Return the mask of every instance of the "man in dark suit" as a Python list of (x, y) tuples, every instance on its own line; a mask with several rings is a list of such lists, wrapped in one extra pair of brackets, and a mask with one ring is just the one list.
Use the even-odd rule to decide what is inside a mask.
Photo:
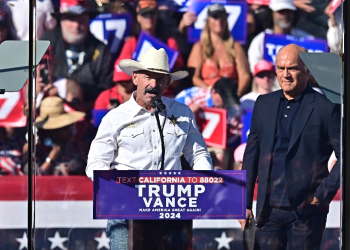
[(329, 204), (337, 192), (340, 185), (340, 171), (339, 160), (329, 173), (327, 163), (333, 150), (338, 160), (340, 153), (340, 106), (329, 101), (325, 96), (314, 91), (307, 83), (309, 73), (299, 56), (299, 52), (307, 52), (307, 50), (294, 44), (290, 44), (282, 48), (276, 56), (276, 73), (281, 90), (265, 95), (260, 95), (256, 102), (253, 113), (250, 132), (243, 160), (243, 170), (247, 170), (247, 220), (240, 220), (243, 229), (252, 223), (252, 205), (255, 183), (258, 182), (258, 194), (256, 212), (256, 244), (262, 249), (275, 250), (286, 249), (289, 245), (289, 250), (314, 249), (319, 249), (326, 222)]

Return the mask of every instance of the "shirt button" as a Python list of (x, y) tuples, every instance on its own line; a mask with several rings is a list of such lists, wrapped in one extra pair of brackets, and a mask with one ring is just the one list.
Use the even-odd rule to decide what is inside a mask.
[(283, 115), (286, 117), (287, 117), (287, 115)]
[(154, 149), (157, 149), (156, 145), (155, 147), (154, 145)]
[(132, 138), (134, 135), (135, 134), (131, 134)]
[(153, 131), (154, 132), (155, 132), (154, 128)]
[(287, 108), (290, 108), (290, 106), (287, 106)]
[(154, 165), (157, 165), (157, 162), (154, 162)]

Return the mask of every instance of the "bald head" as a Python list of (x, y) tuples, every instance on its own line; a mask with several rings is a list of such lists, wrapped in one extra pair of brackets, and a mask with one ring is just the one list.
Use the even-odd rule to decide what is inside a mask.
[(302, 61), (299, 55), (300, 52), (307, 52), (306, 49), (295, 44), (289, 44), (281, 49), (278, 53), (276, 59), (276, 69), (277, 79), (287, 99), (291, 99), (295, 98), (300, 95), (307, 85), (308, 75), (308, 71), (305, 65)]
[[(308, 52), (306, 48), (300, 46), (295, 44), (288, 44), (278, 51), (276, 58), (277, 61), (277, 57), (281, 54), (293, 54), (298, 56), (298, 61), (299, 59), (301, 63), (304, 64), (301, 59), (299, 55), (299, 53), (304, 52)], [(308, 71), (305, 65), (305, 70)]]

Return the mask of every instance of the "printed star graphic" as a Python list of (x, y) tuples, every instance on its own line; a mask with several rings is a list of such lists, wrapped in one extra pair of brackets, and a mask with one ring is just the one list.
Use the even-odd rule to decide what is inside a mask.
[(60, 235), (58, 231), (56, 231), (54, 237), (48, 237), (48, 239), (51, 243), (50, 249), (55, 249), (53, 248), (57, 247), (61, 249), (65, 249), (64, 245), (63, 247), (63, 242), (68, 240), (68, 238), (66, 237), (60, 237)]
[(178, 172), (179, 176), (181, 173), (182, 172)]
[(22, 238), (16, 238), (16, 242), (17, 241), (20, 243), (19, 250), (23, 250), (21, 249), (25, 248), (27, 249), (27, 241), (28, 241), (26, 232), (24, 232)]
[(160, 175), (162, 175), (162, 172), (159, 172)]
[(103, 232), (101, 236), (102, 237), (97, 237), (93, 238), (98, 242), (97, 250), (98, 248), (98, 250), (104, 247), (107, 249), (110, 249), (109, 243), (110, 241), (108, 237), (107, 237), (105, 232)]
[(178, 120), (177, 122), (178, 118), (177, 116), (177, 118), (175, 117), (174, 116), (173, 114), (172, 116), (167, 118), (170, 120), (169, 123), (170, 124), (174, 125), (175, 128), (176, 124), (179, 124)]
[(176, 175), (176, 172), (173, 172), (174, 175)]
[(169, 172), (170, 175), (173, 173)]
[(224, 248), (229, 249), (230, 249), (229, 242), (230, 242), (234, 239), (232, 237), (228, 237), (226, 236), (226, 232), (223, 231), (220, 238), (215, 238), (215, 242), (216, 241), (219, 243), (217, 249), (220, 249), (224, 247)]
[(167, 173), (168, 172), (164, 172), (165, 176)]

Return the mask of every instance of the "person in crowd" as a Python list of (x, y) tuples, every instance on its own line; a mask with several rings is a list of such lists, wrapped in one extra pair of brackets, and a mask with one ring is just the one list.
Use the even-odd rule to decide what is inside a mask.
[[(10, 18), (9, 24), (11, 35), (15, 40), (29, 40), (30, 36), (29, 31), (29, 22), (28, 24), (29, 16), (29, 0), (10, 0), (6, 2), (6, 7), (4, 7), (4, 11)], [(36, 25), (34, 27), (35, 37), (38, 41), (44, 32), (55, 28), (57, 24), (57, 21), (51, 14), (54, 10), (51, 0), (42, 0), (40, 1), (34, 1), (33, 3), (35, 6), (35, 17), (33, 21)]]
[(231, 78), (238, 83), (238, 96), (241, 96), (249, 91), (250, 76), (248, 62), (244, 51), (241, 45), (237, 42), (235, 42), (228, 28), (227, 13), (224, 7), (221, 4), (217, 3), (208, 7), (208, 17), (204, 28), (201, 34), (201, 39), (193, 47), (187, 63), (188, 68), (193, 70), (192, 82), (194, 86), (203, 87), (212, 87), (217, 80), (221, 77)]
[(22, 151), (25, 141), (24, 133), (22, 133), (23, 129), (21, 128), (10, 127), (0, 127), (0, 176), (11, 176), (22, 175), (24, 174), (23, 163), (23, 156)]
[(108, 47), (92, 35), (89, 30), (89, 22), (90, 18), (87, 6), (85, 0), (61, 0), (59, 12), (53, 14), (59, 19), (59, 25), (53, 30), (44, 33), (41, 39), (50, 41), (55, 59), (55, 65), (53, 71), (54, 79), (69, 79), (73, 80), (79, 84), (83, 91), (83, 96), (86, 106), (87, 113), (92, 109), (93, 104), (100, 92), (112, 86), (112, 78), (113, 70)]
[(36, 125), (38, 129), (38, 134), (39, 140), (36, 146), (36, 157), (39, 175), (83, 175), (86, 163), (87, 152), (82, 140), (76, 140), (75, 136), (77, 132), (75, 126), (78, 121), (84, 118), (85, 114), (86, 113), (77, 111), (66, 112), (64, 108), (64, 101), (60, 97), (54, 96), (50, 96), (43, 99), (40, 106), (40, 114), (36, 119)]
[[(130, 76), (137, 89), (128, 101), (109, 112), (103, 119), (98, 129), (97, 135), (93, 141), (89, 152), (86, 173), (89, 178), (93, 178), (93, 171), (114, 169), (123, 170), (181, 170), (180, 156), (182, 152), (194, 170), (212, 170), (212, 162), (208, 152), (202, 135), (198, 132), (193, 114), (187, 106), (162, 95), (172, 80), (180, 80), (189, 74), (185, 71), (169, 72), (168, 56), (163, 48), (157, 50), (152, 47), (141, 57), (139, 62), (128, 59), (120, 60), (119, 65), (120, 69)], [(111, 249), (128, 249), (128, 235), (127, 222), (123, 220), (110, 220), (107, 226), (107, 232), (111, 239)], [(148, 230), (146, 240), (149, 245), (146, 249), (158, 249), (156, 245), (161, 241), (166, 241), (166, 237), (161, 237), (156, 233), (163, 222), (152, 221), (146, 222), (153, 230)], [(168, 132), (164, 134), (165, 154), (162, 160), (161, 153), (162, 146), (159, 137), (156, 118), (159, 114), (160, 124), (165, 124), (163, 130)], [(158, 112), (152, 104), (152, 98), (159, 96), (166, 107), (166, 117), (163, 112)], [(163, 242), (169, 250), (175, 248), (168, 242)], [(176, 249), (187, 249), (188, 245), (180, 248), (181, 239)]]
[[(237, 84), (231, 78), (220, 78), (211, 89), (203, 87), (191, 87), (180, 92), (175, 98), (176, 101), (186, 104), (192, 111), (195, 115), (200, 109), (208, 107), (223, 108), (227, 109), (228, 136), (231, 140), (235, 139), (236, 142), (234, 146), (237, 146), (240, 139), (238, 127), (239, 123), (239, 99), (236, 93), (237, 91)], [(232, 169), (229, 163), (231, 159), (229, 155), (231, 151), (233, 152), (234, 148), (229, 147), (226, 151), (218, 148), (210, 147), (209, 151), (213, 160), (214, 169), (218, 170), (219, 169), (223, 170)], [(195, 119), (198, 121), (201, 119)]]
[(8, 24), (8, 20), (5, 12), (4, 12), (0, 10), (0, 44), (5, 41), (8, 40), (12, 40), (12, 35), (11, 37), (10, 29)]
[(114, 71), (113, 80), (115, 83), (114, 87), (104, 91), (98, 96), (94, 105), (94, 109), (111, 109), (116, 107), (130, 99), (132, 93), (136, 90), (136, 86), (133, 83), (131, 77), (122, 71), (117, 64)]
[[(169, 36), (164, 26), (164, 22), (158, 16), (157, 1), (153, 0), (140, 0), (136, 7), (137, 19), (137, 23), (135, 29), (134, 35), (125, 39), (125, 43), (119, 56), (115, 63), (116, 68), (118, 62), (123, 59), (131, 59), (133, 54), (136, 47), (138, 37), (141, 31), (145, 32), (157, 38), (162, 41), (170, 47), (178, 51), (179, 51), (178, 45), (175, 39)], [(171, 82), (171, 84), (164, 94), (166, 96), (170, 97), (174, 97), (175, 90), (179, 85), (179, 81), (175, 82)], [(180, 52), (177, 58), (173, 67), (173, 71), (181, 70), (184, 67), (184, 63)]]
[(234, 154), (234, 170), (242, 170), (242, 166), (244, 153), (246, 147), (246, 143), (242, 143), (235, 149)]
[(305, 37), (306, 38), (312, 38), (313, 36), (304, 31), (293, 26), (295, 21), (294, 16), (296, 8), (292, 0), (270, 0), (269, 7), (272, 11), (272, 19), (269, 27), (262, 32), (257, 35), (252, 41), (249, 47), (248, 52), (248, 58), (251, 72), (254, 72), (255, 65), (263, 59), (264, 49), (264, 44), (265, 34), (270, 34), (291, 35), (297, 38)]
[(85, 105), (82, 91), (81, 87), (78, 83), (73, 80), (64, 78), (54, 81), (53, 68), (54, 70), (55, 60), (53, 54), (52, 48), (50, 45), (48, 49), (36, 68), (35, 82), (36, 84), (36, 108), (40, 107), (41, 100), (48, 96), (58, 96), (65, 100), (69, 105), (72, 109), (80, 111), (85, 112)]
[(252, 87), (252, 91), (245, 95), (240, 98), (240, 102), (241, 112), (244, 113), (249, 110), (252, 111), (256, 100), (259, 95), (271, 93), (273, 90), (276, 77), (275, 68), (274, 64), (265, 60), (263, 60), (255, 65), (253, 75)]
[(254, 188), (258, 178), (259, 179), (256, 213), (257, 226), (256, 231), (256, 242), (262, 249), (319, 249), (325, 227), (329, 205), (340, 186), (340, 165), (338, 160), (330, 172), (327, 165), (329, 158), (334, 150), (337, 160), (340, 155), (340, 105), (332, 103), (324, 96), (313, 90), (307, 83), (309, 72), (299, 56), (300, 52), (307, 52), (306, 49), (294, 44), (289, 44), (278, 52), (276, 60), (276, 71), (281, 90), (264, 95), (260, 95), (255, 103), (250, 131), (244, 156), (242, 169), (247, 172), (247, 201), (246, 220), (240, 220), (243, 229), (247, 226), (252, 226), (252, 207)]

